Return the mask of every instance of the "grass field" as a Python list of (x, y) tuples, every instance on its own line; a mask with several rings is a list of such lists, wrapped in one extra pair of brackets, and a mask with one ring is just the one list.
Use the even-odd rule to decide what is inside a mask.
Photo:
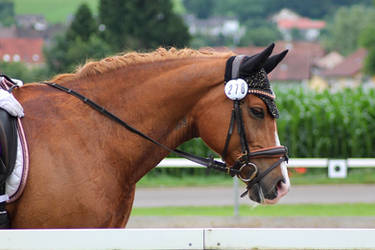
[[(66, 22), (67, 18), (71, 15), (75, 13), (79, 5), (83, 3), (87, 3), (90, 7), (95, 16), (98, 12), (99, 0), (14, 0), (15, 6), (15, 14), (43, 14), (48, 22), (53, 23), (62, 23)], [(174, 8), (177, 13), (184, 13), (184, 9), (180, 0), (172, 0)]]
[(165, 175), (167, 174), (162, 174), (157, 176), (153, 176), (147, 175), (140, 180), (137, 184), (137, 187), (172, 187), (195, 186), (228, 186), (233, 185), (233, 180), (231, 177), (223, 175), (221, 176), (190, 176), (188, 175), (179, 177), (175, 176)]
[[(355, 203), (357, 204), (308, 204), (286, 205), (260, 206), (252, 207), (244, 205), (240, 206), (239, 213), (240, 216), (375, 216), (375, 204)], [(131, 216), (233, 216), (233, 206), (210, 206), (198, 207), (190, 206), (188, 207), (168, 207), (146, 208), (133, 208)]]
[(94, 14), (98, 13), (97, 12), (99, 0), (14, 0), (15, 6), (15, 14), (43, 14), (48, 22), (53, 23), (64, 23), (70, 15), (74, 14), (80, 4), (86, 2), (90, 7)]

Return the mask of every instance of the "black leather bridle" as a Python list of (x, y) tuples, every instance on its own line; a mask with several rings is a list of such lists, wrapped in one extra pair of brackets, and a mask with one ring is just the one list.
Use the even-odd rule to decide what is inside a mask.
[[(240, 138), (241, 148), (241, 157), (238, 158), (232, 168), (238, 170), (237, 175), (241, 180), (247, 183), (247, 189), (241, 196), (241, 197), (245, 196), (252, 187), (257, 184), (267, 175), (284, 161), (288, 161), (288, 152), (286, 146), (276, 146), (258, 150), (251, 152), (247, 142), (247, 138), (243, 121), (241, 105), (244, 99), (249, 94), (265, 95), (268, 98), (274, 99), (276, 97), (268, 93), (258, 89), (252, 89), (247, 80), (239, 78), (240, 74), (240, 65), (245, 56), (241, 55), (230, 58), (227, 62), (225, 76), (225, 84), (231, 84), (232, 86), (226, 87), (225, 93), (229, 99), (233, 100), (233, 107), (228, 131), (222, 156), (223, 160), (227, 156), (227, 152), (229, 144), (235, 125), (237, 126), (237, 131)], [(251, 162), (251, 159), (260, 158), (275, 158), (278, 157), (278, 160), (263, 172), (259, 172), (258, 168), (255, 163)], [(235, 88), (239, 95), (232, 94), (232, 92)], [(233, 83), (230, 81), (238, 81)]]
[[(108, 111), (103, 107), (77, 92), (73, 90), (52, 82), (40, 82), (72, 95), (79, 99), (89, 106), (130, 131), (168, 151), (203, 166), (230, 174), (232, 177), (236, 175), (242, 180), (247, 183), (247, 190), (240, 196), (242, 197), (255, 185), (257, 185), (261, 180), (263, 178), (284, 161), (287, 161), (287, 148), (284, 146), (277, 146), (265, 149), (257, 150), (250, 152), (246, 137), (242, 116), (241, 105), (241, 100), (234, 100), (234, 104), (229, 127), (222, 157), (224, 159), (226, 156), (228, 147), (234, 128), (235, 124), (237, 124), (237, 128), (241, 143), (242, 155), (239, 159), (237, 159), (233, 167), (228, 167), (226, 163), (215, 160), (212, 156), (208, 158), (193, 155), (189, 153), (176, 149), (172, 149), (148, 136), (128, 124), (112, 113)], [(274, 158), (279, 156), (279, 160), (272, 165), (262, 173), (259, 172), (257, 166), (251, 162), (251, 159), (262, 158)], [(252, 93), (251, 88), (246, 92), (245, 96)], [(234, 66), (238, 68), (241, 60), (236, 60), (240, 62)]]

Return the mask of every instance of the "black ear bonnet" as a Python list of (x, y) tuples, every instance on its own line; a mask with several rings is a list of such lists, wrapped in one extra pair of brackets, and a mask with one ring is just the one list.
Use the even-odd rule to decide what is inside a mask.
[(250, 57), (241, 55), (239, 56), (233, 56), (228, 59), (226, 64), (225, 79), (225, 83), (238, 78), (245, 80), (248, 86), (248, 94), (252, 94), (258, 97), (265, 103), (270, 114), (274, 118), (279, 118), (279, 113), (275, 101), (276, 97), (272, 89), (266, 73), (271, 72), (284, 57), (288, 51), (287, 50), (275, 56), (269, 57), (273, 50), (274, 44), (272, 44), (261, 53), (260, 53)]

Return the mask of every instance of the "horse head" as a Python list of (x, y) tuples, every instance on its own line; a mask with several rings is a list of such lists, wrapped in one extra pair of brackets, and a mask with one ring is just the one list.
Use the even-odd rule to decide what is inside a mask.
[[(221, 155), (226, 164), (236, 169), (238, 177), (247, 184), (247, 192), (250, 199), (256, 202), (270, 204), (275, 203), (288, 192), (290, 185), (285, 162), (287, 158), (286, 148), (280, 145), (277, 130), (276, 120), (279, 115), (275, 102), (275, 96), (269, 83), (267, 74), (271, 72), (284, 57), (287, 51), (270, 57), (274, 46), (273, 44), (260, 53), (252, 56), (239, 56), (229, 58), (226, 63), (225, 84), (218, 85), (205, 96), (198, 106), (194, 117), (196, 130), (201, 138), (214, 150)], [(239, 96), (233, 93), (239, 93)]]

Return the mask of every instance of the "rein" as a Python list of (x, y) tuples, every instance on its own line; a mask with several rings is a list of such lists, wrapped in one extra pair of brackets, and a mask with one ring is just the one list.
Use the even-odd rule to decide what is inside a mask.
[(40, 82), (42, 83), (55, 88), (69, 94), (74, 96), (79, 99), (92, 108), (105, 116), (110, 119), (114, 121), (131, 132), (138, 135), (143, 138), (164, 149), (179, 156), (194, 162), (200, 165), (206, 166), (207, 168), (211, 168), (220, 171), (228, 173), (232, 175), (238, 175), (240, 171), (227, 167), (225, 163), (218, 161), (214, 160), (213, 157), (207, 158), (202, 157), (193, 155), (189, 153), (176, 149), (172, 149), (150, 137), (141, 132), (128, 124), (112, 113), (108, 111), (103, 107), (94, 102), (88, 98), (73, 90), (62, 86), (56, 83), (46, 82)]
[[(259, 94), (271, 98), (275, 96), (257, 89), (251, 89), (249, 82), (239, 78), (239, 71), (240, 65), (245, 56), (237, 56), (229, 58), (226, 65), (225, 82), (225, 92), (229, 99), (233, 100), (233, 108), (226, 140), (222, 156), (222, 160), (226, 157), (229, 144), (235, 125), (236, 124), (241, 143), (242, 155), (235, 163), (232, 167), (228, 167), (226, 163), (220, 161), (214, 160), (213, 156), (206, 158), (198, 156), (176, 149), (172, 149), (167, 146), (148, 136), (128, 124), (112, 113), (108, 111), (103, 107), (77, 92), (73, 90), (52, 82), (40, 82), (74, 96), (92, 108), (108, 118), (114, 121), (131, 132), (170, 152), (203, 166), (227, 173), (233, 177), (236, 176), (248, 184), (246, 190), (241, 196), (245, 196), (254, 185), (258, 185), (263, 178), (284, 161), (288, 161), (287, 150), (286, 146), (278, 146), (257, 150), (251, 152), (247, 143), (246, 135), (242, 115), (241, 104), (243, 99), (249, 94)], [(275, 158), (279, 156), (279, 159), (267, 169), (263, 172), (259, 174), (258, 167), (253, 163), (249, 159), (262, 158)]]

